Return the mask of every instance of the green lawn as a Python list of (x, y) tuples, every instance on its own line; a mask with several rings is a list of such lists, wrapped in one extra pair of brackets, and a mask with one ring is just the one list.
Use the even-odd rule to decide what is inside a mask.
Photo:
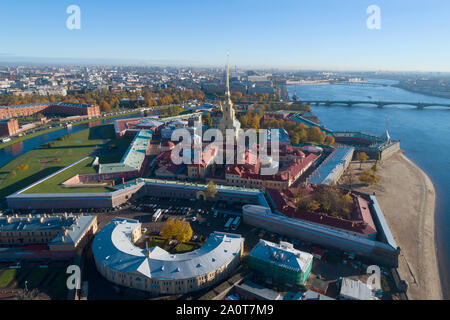
[(188, 243), (179, 243), (181, 244), (177, 244), (174, 249), (175, 253), (184, 253), (188, 252), (193, 251), (199, 248), (201, 246), (197, 245)]
[(201, 244), (189, 242), (177, 244), (175, 247), (171, 247), (168, 245), (168, 241), (159, 237), (152, 237), (149, 239), (148, 246), (149, 248), (157, 246), (171, 253), (172, 254), (177, 254), (184, 253), (196, 250), (197, 249), (201, 246)]
[(168, 248), (168, 244), (166, 240), (161, 238), (160, 238), (153, 237), (149, 239), (148, 246), (149, 248), (157, 246), (165, 250), (169, 249)]
[(9, 283), (15, 279), (17, 273), (17, 269), (7, 269), (2, 272), (0, 271), (1, 272), (0, 279), (0, 288), (4, 288), (8, 286)]
[[(116, 139), (113, 125), (104, 125), (83, 130), (67, 136), (63, 139), (54, 141), (49, 148), (44, 146), (29, 152), (15, 159), (0, 169), (0, 200), (9, 195), (87, 156), (91, 155), (98, 154), (101, 163), (117, 162), (121, 159), (131, 140), (127, 138)], [(83, 173), (95, 172), (92, 167), (85, 166), (77, 167)], [(86, 190), (78, 189), (65, 189), (60, 192), (86, 192)], [(44, 188), (54, 188), (43, 184)], [(57, 184), (60, 174), (58, 178), (54, 177)], [(70, 174), (74, 173), (72, 167)], [(24, 168), (27, 164), (28, 168)], [(66, 178), (65, 174), (62, 178)]]
[(50, 297), (51, 295), (52, 299), (59, 300), (66, 300), (68, 291), (67, 286), (67, 279), (69, 275), (63, 270), (59, 274), (52, 282), (52, 288), (50, 292)]
[(25, 281), (27, 281), (27, 286), (29, 290), (37, 288), (43, 289), (48, 288), (48, 292), (52, 299), (61, 299), (65, 300), (67, 297), (67, 287), (66, 283), (68, 276), (65, 268), (23, 268), (19, 269), (8, 269), (1, 271), (0, 269), (0, 288), (25, 288)]
[(113, 190), (107, 187), (79, 188), (65, 188), (59, 185), (77, 174), (85, 174), (96, 173), (95, 168), (91, 166), (94, 159), (90, 156), (89, 158), (72, 167), (49, 179), (24, 192), (25, 194), (48, 193), (70, 193), (93, 192), (107, 192)]
[(27, 275), (23, 281), (27, 281), (27, 285), (29, 289), (37, 288), (45, 279), (51, 275), (51, 270), (47, 268), (36, 268), (28, 275)]

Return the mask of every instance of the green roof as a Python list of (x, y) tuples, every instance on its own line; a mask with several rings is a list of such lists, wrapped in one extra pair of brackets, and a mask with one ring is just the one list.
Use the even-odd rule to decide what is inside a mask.
[(135, 171), (139, 171), (141, 167), (146, 155), (147, 146), (152, 138), (153, 133), (152, 130), (140, 130), (130, 145), (128, 149), (122, 159), (120, 163), (102, 164), (99, 165), (99, 174)]

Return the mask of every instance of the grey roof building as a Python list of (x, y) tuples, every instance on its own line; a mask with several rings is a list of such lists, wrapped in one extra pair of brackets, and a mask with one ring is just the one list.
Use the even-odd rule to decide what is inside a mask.
[(175, 294), (191, 292), (211, 285), (226, 277), (239, 265), (243, 247), (244, 239), (240, 235), (218, 232), (212, 233), (204, 245), (195, 251), (181, 254), (172, 254), (158, 247), (154, 247), (147, 249), (141, 249), (133, 244), (141, 235), (141, 222), (132, 219), (116, 218), (102, 229), (95, 237), (92, 248), (97, 268), (108, 280), (120, 285), (129, 286), (158, 294)]

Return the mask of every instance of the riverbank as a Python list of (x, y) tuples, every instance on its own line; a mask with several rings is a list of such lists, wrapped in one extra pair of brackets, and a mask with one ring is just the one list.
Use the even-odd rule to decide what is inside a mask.
[(416, 93), (424, 95), (430, 97), (442, 98), (446, 99), (450, 99), (450, 96), (447, 94), (441, 94), (433, 92), (425, 91), (419, 90), (421, 89), (416, 89), (413, 87), (406, 86), (399, 83), (400, 84), (395, 84), (391, 86), (394, 87), (402, 89), (412, 93)]
[[(435, 202), (436, 198), (434, 187), (430, 179), (421, 169), (400, 152), (378, 165), (378, 175), (380, 179), (379, 184), (372, 186), (354, 186), (356, 190), (367, 193), (375, 192), (379, 203), (396, 242), (401, 248), (401, 253), (399, 257), (399, 271), (402, 277), (409, 284), (408, 295), (411, 299), (418, 300), (442, 299), (442, 289), (437, 262), (435, 239)], [(359, 175), (359, 163), (352, 163), (351, 169)], [(373, 164), (366, 164), (366, 168)]]

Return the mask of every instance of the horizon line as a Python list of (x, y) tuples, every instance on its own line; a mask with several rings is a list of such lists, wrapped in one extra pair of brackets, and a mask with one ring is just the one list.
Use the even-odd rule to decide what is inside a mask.
[[(219, 63), (204, 63), (197, 61), (165, 59), (157, 59), (115, 58), (85, 58), (63, 57), (44, 57), (18, 56), (11, 54), (0, 53), (0, 65), (11, 65), (30, 64), (50, 66), (54, 65), (57, 66), (87, 66), (91, 65), (100, 66), (133, 67), (153, 67), (206, 68), (218, 68), (223, 69), (227, 67)], [(414, 73), (450, 73), (450, 69), (446, 70), (403, 68), (375, 67), (359, 67), (319, 66), (283, 65), (241, 64), (232, 65), (233, 68), (238, 68), (246, 70), (256, 69), (263, 70), (298, 71), (326, 71), (349, 72), (388, 72), (397, 73), (401, 72)], [(61, 60), (60, 62), (54, 61), (38, 61), (52, 59)]]

